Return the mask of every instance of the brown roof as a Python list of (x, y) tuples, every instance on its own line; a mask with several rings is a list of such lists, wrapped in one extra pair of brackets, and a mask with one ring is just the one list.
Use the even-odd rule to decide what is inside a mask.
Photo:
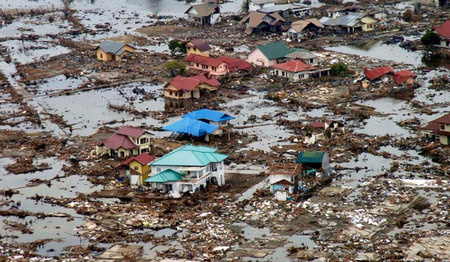
[(145, 131), (141, 129), (127, 126), (122, 126), (117, 132), (117, 134), (119, 134), (135, 138), (137, 138), (144, 134), (147, 131)]
[(210, 50), (211, 48), (205, 40), (200, 38), (194, 38), (189, 41), (189, 42), (193, 44), (198, 50), (202, 52)]
[(149, 163), (155, 159), (156, 158), (152, 156), (147, 153), (144, 152), (139, 155), (135, 157), (131, 157), (126, 160), (120, 164), (120, 166), (125, 165), (123, 166), (128, 166), (130, 162), (134, 160), (138, 162), (143, 165), (145, 165)]
[(301, 170), (301, 166), (300, 164), (290, 163), (273, 163), (271, 167), (269, 173), (269, 174), (276, 175), (289, 175), (294, 176), (298, 175)]
[[(250, 27), (254, 28), (257, 27), (264, 22), (269, 24), (270, 25), (274, 25), (280, 22), (285, 22), (285, 20), (280, 14), (276, 12), (272, 13), (265, 13), (254, 11), (252, 12), (251, 12), (245, 17), (240, 21), (240, 23), (244, 23), (248, 22)], [(271, 22), (267, 22), (263, 20), (267, 15), (273, 19)]]
[(317, 68), (313, 66), (307, 64), (299, 60), (295, 60), (291, 61), (279, 64), (276, 64), (271, 67), (282, 70), (296, 73), (299, 72), (312, 70), (316, 70)]
[(191, 91), (198, 87), (201, 84), (206, 84), (213, 87), (217, 87), (220, 86), (220, 82), (218, 82), (218, 80), (211, 78), (213, 79), (208, 79), (203, 75), (198, 75), (191, 77), (187, 77), (177, 76), (169, 82), (170, 84), (178, 90), (183, 91)]
[(189, 12), (190, 9), (194, 8), (194, 9), (198, 14), (201, 17), (205, 17), (213, 14), (216, 13), (216, 9), (220, 6), (219, 5), (209, 2), (211, 3), (206, 2), (206, 3), (195, 5), (193, 5), (190, 7), (188, 9), (185, 13)]
[(272, 184), (275, 185), (291, 185), (295, 183), (289, 181), (285, 179), (281, 179), (283, 180), (278, 181)]
[(216, 58), (198, 55), (194, 54), (190, 54), (189, 56), (184, 59), (184, 61), (189, 62), (198, 63), (202, 65), (206, 65), (210, 66), (217, 67), (221, 64), (226, 62)]
[(438, 134), (450, 136), (450, 132), (446, 131), (440, 130), (440, 124), (450, 124), (450, 114), (447, 114), (443, 116), (430, 122), (426, 125), (418, 128), (420, 129), (427, 130), (431, 130), (434, 134)]
[(297, 33), (300, 32), (309, 25), (311, 24), (315, 26), (320, 28), (324, 28), (323, 24), (319, 22), (316, 18), (311, 18), (313, 19), (300, 20), (296, 21), (291, 24), (291, 28), (295, 30)]

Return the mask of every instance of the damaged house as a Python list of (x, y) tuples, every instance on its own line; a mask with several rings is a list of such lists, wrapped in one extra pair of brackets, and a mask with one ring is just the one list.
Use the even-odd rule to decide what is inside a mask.
[(346, 15), (339, 15), (332, 17), (323, 17), (319, 20), (323, 25), (331, 27), (335, 29), (341, 30), (345, 32), (350, 33), (361, 31), (373, 31), (378, 20), (365, 13), (350, 13)]
[(197, 137), (205, 137), (205, 141), (209, 141), (211, 135), (221, 135), (228, 132), (228, 135), (231, 128), (229, 121), (236, 118), (233, 116), (231, 116), (225, 113), (207, 109), (201, 109), (189, 113), (183, 116), (181, 120), (167, 126), (163, 127), (163, 130), (171, 131), (183, 136), (187, 135)]
[(256, 12), (251, 12), (246, 16), (238, 23), (244, 25), (245, 29), (245, 33), (249, 35), (253, 33), (260, 33), (266, 31), (274, 33), (279, 32), (277, 33), (282, 33), (282, 27), (286, 22), (284, 18), (280, 14), (276, 12), (268, 13), (260, 12), (254, 11)]
[(392, 67), (388, 66), (384, 66), (377, 68), (373, 69), (369, 69), (366, 67), (364, 67), (364, 76), (371, 82), (363, 81), (363, 87), (365, 88), (369, 86), (372, 81), (380, 80), (384, 83), (390, 82), (392, 78), (396, 85), (412, 85), (414, 82), (414, 78), (417, 76), (409, 70), (395, 71)]
[(202, 74), (190, 77), (177, 76), (166, 84), (164, 87), (164, 95), (166, 98), (179, 100), (182, 99), (198, 99), (206, 92), (215, 92), (220, 85), (219, 81), (213, 78), (209, 79), (204, 76)]
[(119, 61), (128, 55), (134, 53), (136, 49), (133, 45), (122, 43), (110, 41), (105, 41), (103, 42), (102, 42), (96, 47), (97, 55), (96, 55), (98, 60), (107, 62), (108, 61)]
[(306, 51), (295, 51), (285, 56), (285, 58), (289, 61), (293, 61), (297, 60), (301, 61), (306, 64), (313, 66), (318, 66), (319, 62), (318, 60), (318, 56), (315, 55)]
[(220, 16), (220, 5), (212, 1), (207, 1), (207, 2), (200, 4), (195, 5), (191, 5), (185, 12), (188, 21), (196, 24), (202, 26), (206, 26), (211, 25), (217, 22)]
[(201, 55), (191, 54), (184, 59), (186, 63), (186, 68), (192, 71), (206, 73), (209, 78), (218, 78), (228, 73), (231, 73), (243, 71), (249, 71), (253, 68), (251, 64), (243, 60), (236, 58), (230, 57), (220, 56), (216, 58), (203, 56)]
[(296, 162), (297, 163), (302, 165), (303, 169), (306, 173), (306, 175), (314, 174), (316, 178), (317, 177), (323, 178), (331, 175), (332, 171), (329, 161), (329, 154), (326, 152), (307, 151), (303, 152), (299, 152)]
[(446, 48), (450, 48), (450, 19), (447, 19), (443, 24), (433, 29), (440, 35), (441, 39), (440, 46)]
[(315, 18), (311, 18), (313, 19), (308, 19), (295, 21), (290, 25), (288, 30), (287, 31), (287, 36), (291, 39), (299, 41), (303, 38), (306, 37), (313, 37), (319, 34), (321, 30), (325, 27), (324, 26), (320, 21)]
[(105, 154), (111, 157), (122, 157), (136, 156), (144, 152), (150, 152), (150, 139), (151, 133), (147, 131), (137, 128), (127, 126), (123, 126), (114, 134), (110, 137), (99, 144), (96, 148), (97, 155), (103, 155)]
[(185, 145), (173, 151), (154, 161), (150, 164), (151, 168), (151, 175), (145, 180), (153, 189), (158, 190), (163, 193), (168, 193), (175, 197), (179, 197), (184, 193), (193, 193), (205, 188), (211, 184), (216, 184), (220, 186), (225, 183), (225, 166), (224, 161), (228, 156), (224, 154), (217, 153), (218, 148), (213, 148), (201, 146)]
[(247, 61), (250, 63), (255, 65), (269, 67), (276, 64), (282, 63), (286, 61), (286, 56), (291, 53), (295, 51), (295, 50), (288, 48), (284, 42), (278, 41), (279, 42), (270, 43), (263, 45), (257, 46), (257, 48), (251, 52), (248, 56)]
[(426, 124), (426, 125), (419, 128), (420, 132), (421, 135), (433, 141), (438, 141), (443, 145), (450, 145), (450, 114), (445, 115)]
[[(285, 201), (287, 194), (291, 194), (297, 192), (302, 168), (301, 164), (289, 163), (276, 163), (271, 165), (271, 167), (268, 173), (268, 180), (270, 187), (270, 192), (273, 194), (277, 194), (277, 199), (283, 198)], [(280, 193), (277, 191), (281, 191)]]

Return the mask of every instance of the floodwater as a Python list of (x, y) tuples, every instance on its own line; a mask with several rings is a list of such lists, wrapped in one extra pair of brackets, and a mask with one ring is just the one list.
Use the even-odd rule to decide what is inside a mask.
[(365, 56), (377, 59), (388, 60), (400, 63), (408, 64), (416, 66), (422, 65), (421, 59), (422, 57), (422, 53), (418, 51), (414, 52), (402, 48), (397, 44), (385, 44), (381, 41), (376, 40), (372, 40), (358, 46), (350, 45), (345, 45), (330, 47), (325, 48), (326, 50), (349, 54), (356, 55)]

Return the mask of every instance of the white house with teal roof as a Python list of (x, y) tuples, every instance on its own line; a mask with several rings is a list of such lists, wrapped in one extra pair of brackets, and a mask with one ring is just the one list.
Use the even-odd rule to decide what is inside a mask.
[(154, 161), (150, 164), (151, 168), (150, 176), (145, 180), (152, 188), (157, 189), (164, 193), (168, 193), (177, 198), (186, 192), (193, 193), (198, 191), (202, 188), (204, 188), (211, 184), (223, 185), (225, 181), (225, 168), (224, 161), (228, 156), (224, 154), (216, 153), (218, 149), (209, 147), (189, 145), (186, 145), (173, 151)]

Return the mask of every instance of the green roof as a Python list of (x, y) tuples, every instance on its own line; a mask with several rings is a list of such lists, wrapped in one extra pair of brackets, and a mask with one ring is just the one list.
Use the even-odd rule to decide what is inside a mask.
[(170, 181), (176, 182), (177, 181), (181, 180), (181, 174), (171, 169), (166, 169), (168, 170), (165, 170), (144, 180), (144, 182), (155, 183), (166, 183)]
[(288, 48), (284, 42), (278, 41), (279, 42), (269, 43), (265, 45), (258, 46), (258, 49), (266, 56), (268, 60), (271, 60), (283, 58), (288, 54), (293, 52), (295, 51), (289, 48)]
[(326, 152), (319, 152), (313, 151), (310, 151), (306, 152), (300, 152), (296, 161), (296, 163), (322, 163), (323, 156), (324, 156)]
[(214, 153), (219, 149), (209, 147), (189, 145), (185, 145), (167, 154), (151, 163), (151, 166), (205, 166), (211, 163), (218, 163), (222, 161), (229, 156), (224, 154)]

